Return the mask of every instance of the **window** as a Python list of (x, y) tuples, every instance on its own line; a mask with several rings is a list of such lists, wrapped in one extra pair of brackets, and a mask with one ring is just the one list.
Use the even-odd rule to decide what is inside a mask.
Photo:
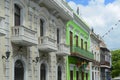
[(41, 80), (46, 80), (46, 68), (45, 64), (42, 63), (41, 65), (40, 72), (40, 76), (41, 74), (40, 79)]
[(86, 80), (88, 80), (88, 73), (86, 73)]
[(15, 4), (14, 7), (14, 18), (15, 26), (19, 26), (20, 24), (20, 18), (21, 14), (20, 16), (21, 11), (20, 13), (21, 10), (19, 6)]
[(73, 41), (73, 34), (70, 30), (70, 51), (72, 51)]
[(76, 71), (76, 80), (79, 80), (79, 73), (80, 72)]
[(81, 49), (83, 49), (83, 39), (81, 39)]
[(24, 80), (24, 68), (22, 62), (19, 60), (18, 59), (15, 63), (14, 70), (14, 80)]
[(76, 47), (78, 47), (78, 36), (76, 34)]
[(73, 80), (73, 71), (70, 71), (70, 80)]
[(57, 42), (59, 45), (59, 38), (60, 40), (59, 36), (60, 38), (59, 32), (60, 32), (58, 28), (57, 29)]
[(43, 33), (44, 29), (44, 22), (41, 18), (40, 21), (40, 35), (41, 37), (44, 36), (44, 31)]
[(84, 80), (84, 72), (82, 72), (82, 80)]
[(87, 42), (85, 42), (85, 49), (87, 52)]
[(94, 80), (94, 72), (92, 72), (92, 80)]
[(56, 80), (62, 80), (62, 73), (61, 68), (62, 67), (58, 66), (58, 79)]

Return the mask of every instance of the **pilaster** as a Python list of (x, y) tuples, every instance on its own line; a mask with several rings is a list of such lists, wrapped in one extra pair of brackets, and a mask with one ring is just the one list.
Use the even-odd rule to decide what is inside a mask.
[(56, 80), (56, 54), (54, 52), (50, 52), (49, 55), (50, 55), (49, 68), (49, 80)]

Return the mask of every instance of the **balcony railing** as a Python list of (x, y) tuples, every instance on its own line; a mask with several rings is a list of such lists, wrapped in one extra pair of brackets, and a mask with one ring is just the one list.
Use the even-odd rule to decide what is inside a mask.
[(59, 44), (58, 45), (58, 49), (57, 54), (60, 55), (70, 55), (70, 46), (67, 45), (63, 43)]
[(57, 47), (56, 40), (51, 38), (52, 37), (46, 36), (42, 36), (44, 37), (39, 37), (38, 40), (39, 46), (39, 50), (47, 52), (50, 52), (57, 51)]
[(93, 65), (97, 65), (100, 66), (100, 62), (95, 60), (93, 61)]
[(16, 27), (12, 27), (12, 42), (16, 44), (27, 46), (31, 46), (39, 44), (38, 43), (36, 35), (37, 32), (27, 28), (23, 26), (14, 26)]
[(78, 47), (72, 47), (72, 54), (76, 53), (80, 55), (82, 57), (89, 60), (93, 60), (94, 59), (94, 55), (90, 52), (82, 49)]
[(101, 61), (100, 63), (101, 67), (111, 68), (110, 67), (110, 62), (105, 61)]

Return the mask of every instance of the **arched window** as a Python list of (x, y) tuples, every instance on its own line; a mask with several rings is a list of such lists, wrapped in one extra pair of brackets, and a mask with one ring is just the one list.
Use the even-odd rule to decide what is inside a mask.
[(62, 67), (58, 66), (58, 71), (57, 76), (58, 74), (58, 79), (56, 80), (62, 80), (62, 73), (61, 68)]
[(83, 39), (81, 39), (81, 49), (83, 49)]
[(60, 30), (61, 29), (57, 28), (57, 44), (61, 43), (60, 42)]
[(42, 19), (40, 19), (40, 35), (41, 37), (44, 36), (44, 22), (46, 22)]
[(14, 70), (14, 80), (24, 80), (24, 68), (22, 62), (19, 60), (18, 59), (15, 63)]
[(46, 80), (46, 68), (45, 64), (42, 63), (41, 65), (40, 72), (40, 80)]
[(21, 16), (20, 13), (21, 15), (21, 10), (19, 6), (16, 4), (14, 6), (14, 20), (15, 26), (19, 26), (21, 22), (20, 21)]

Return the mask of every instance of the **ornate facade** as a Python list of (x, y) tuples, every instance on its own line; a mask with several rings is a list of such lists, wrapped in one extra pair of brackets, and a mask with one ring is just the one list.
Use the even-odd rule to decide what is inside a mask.
[(90, 29), (83, 21), (80, 17), (77, 17), (77, 14), (74, 13), (74, 18), (73, 22), (72, 20), (67, 23), (66, 40), (68, 45), (70, 45), (70, 52), (71, 50), (70, 54), (67, 58), (67, 80), (90, 80), (90, 67), (89, 62), (92, 62), (94, 58), (93, 54), (90, 51)]
[(66, 80), (66, 61), (65, 56), (70, 54), (70, 49), (68, 48), (70, 47), (65, 44), (66, 30), (66, 24), (71, 18), (72, 20), (72, 13), (68, 7), (67, 3), (64, 1), (60, 0), (54, 1), (56, 0), (0, 0), (0, 51), (0, 57), (1, 55), (0, 62), (0, 71), (1, 69), (0, 76), (1, 80)]
[(90, 29), (80, 17), (70, 8), (65, 0), (0, 0), (0, 57), (1, 55), (0, 62), (0, 80), (80, 80), (90, 80), (91, 78), (91, 67), (90, 62), (94, 62), (95, 61), (95, 65), (92, 66), (96, 66), (96, 62), (100, 60), (98, 59), (99, 60), (94, 60), (94, 56), (95, 55), (90, 52), (91, 47), (90, 34)]
[(90, 33), (91, 39), (91, 48), (90, 46), (91, 50), (91, 51), (94, 55), (94, 60), (91, 64), (90, 62), (91, 67), (90, 65), (91, 69), (90, 68), (91, 72), (90, 70), (91, 74), (91, 80), (101, 80), (100, 77), (100, 45), (101, 41), (99, 37), (100, 36), (95, 34), (93, 28)]

